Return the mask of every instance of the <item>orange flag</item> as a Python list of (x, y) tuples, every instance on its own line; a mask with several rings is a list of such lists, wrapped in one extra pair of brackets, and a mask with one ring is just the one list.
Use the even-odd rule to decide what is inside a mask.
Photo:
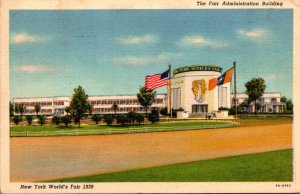
[(223, 84), (230, 82), (231, 82), (231, 80), (233, 68), (230, 68), (230, 69), (226, 71), (226, 73)]
[(216, 87), (217, 83), (217, 78), (212, 78), (214, 79), (210, 79), (209, 82), (209, 91), (214, 89)]

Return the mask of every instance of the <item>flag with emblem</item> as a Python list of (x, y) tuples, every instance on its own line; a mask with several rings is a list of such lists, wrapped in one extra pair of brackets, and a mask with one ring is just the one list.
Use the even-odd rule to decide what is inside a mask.
[(164, 86), (168, 84), (168, 80), (169, 70), (166, 70), (166, 71), (160, 74), (150, 75), (151, 76), (146, 76), (145, 81), (145, 86), (146, 90), (153, 90), (160, 87)]
[(231, 80), (233, 68), (231, 68), (228, 70), (220, 76), (218, 78), (214, 78), (210, 80), (209, 81), (209, 90), (211, 90), (215, 88), (217, 86), (219, 86), (229, 82), (231, 82)]

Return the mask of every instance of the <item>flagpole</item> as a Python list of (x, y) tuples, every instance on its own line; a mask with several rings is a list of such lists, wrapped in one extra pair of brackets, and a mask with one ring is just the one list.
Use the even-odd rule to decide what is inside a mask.
[(169, 108), (169, 112), (171, 119), (172, 117), (172, 105), (171, 98), (172, 100), (171, 95), (171, 66), (172, 65), (168, 64), (169, 71), (168, 78), (169, 76), (168, 85), (168, 96), (169, 100), (168, 98), (169, 103), (168, 107), (169, 106), (168, 110)]
[(234, 60), (233, 64), (234, 72), (234, 97), (235, 111), (235, 119), (237, 119), (237, 105), (236, 92), (237, 94), (236, 87), (236, 63)]

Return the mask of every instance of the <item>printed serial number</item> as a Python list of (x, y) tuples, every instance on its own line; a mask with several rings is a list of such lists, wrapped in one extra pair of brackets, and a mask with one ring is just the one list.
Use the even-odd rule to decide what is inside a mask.
[(276, 184), (275, 187), (291, 187), (291, 184)]

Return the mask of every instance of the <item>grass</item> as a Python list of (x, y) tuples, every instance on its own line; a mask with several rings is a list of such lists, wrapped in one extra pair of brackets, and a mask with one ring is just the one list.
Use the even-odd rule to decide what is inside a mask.
[(71, 135), (79, 135), (102, 134), (109, 134), (132, 133), (151, 132), (162, 131), (169, 131), (182, 130), (201, 129), (213, 128), (226, 127), (230, 127), (237, 126), (237, 123), (218, 121), (219, 122), (203, 121), (199, 121), (197, 122), (164, 122), (152, 124), (137, 125), (131, 126), (119, 126), (121, 125), (116, 126), (96, 125), (81, 125), (80, 129), (77, 125), (72, 125), (68, 127), (58, 126), (60, 127), (50, 125), (38, 126), (14, 126), (10, 128), (11, 132), (11, 136), (48, 136)]
[(283, 114), (263, 114), (261, 113), (256, 115), (254, 114), (240, 114), (239, 117), (240, 119), (247, 120), (254, 120), (252, 119), (259, 120), (293, 120), (293, 115)]
[(286, 150), (276, 151), (230, 157), (186, 163), (149, 168), (118, 172), (114, 173), (87, 176), (71, 178), (60, 179), (49, 181), (52, 182), (257, 182), (292, 181), (292, 149)]

